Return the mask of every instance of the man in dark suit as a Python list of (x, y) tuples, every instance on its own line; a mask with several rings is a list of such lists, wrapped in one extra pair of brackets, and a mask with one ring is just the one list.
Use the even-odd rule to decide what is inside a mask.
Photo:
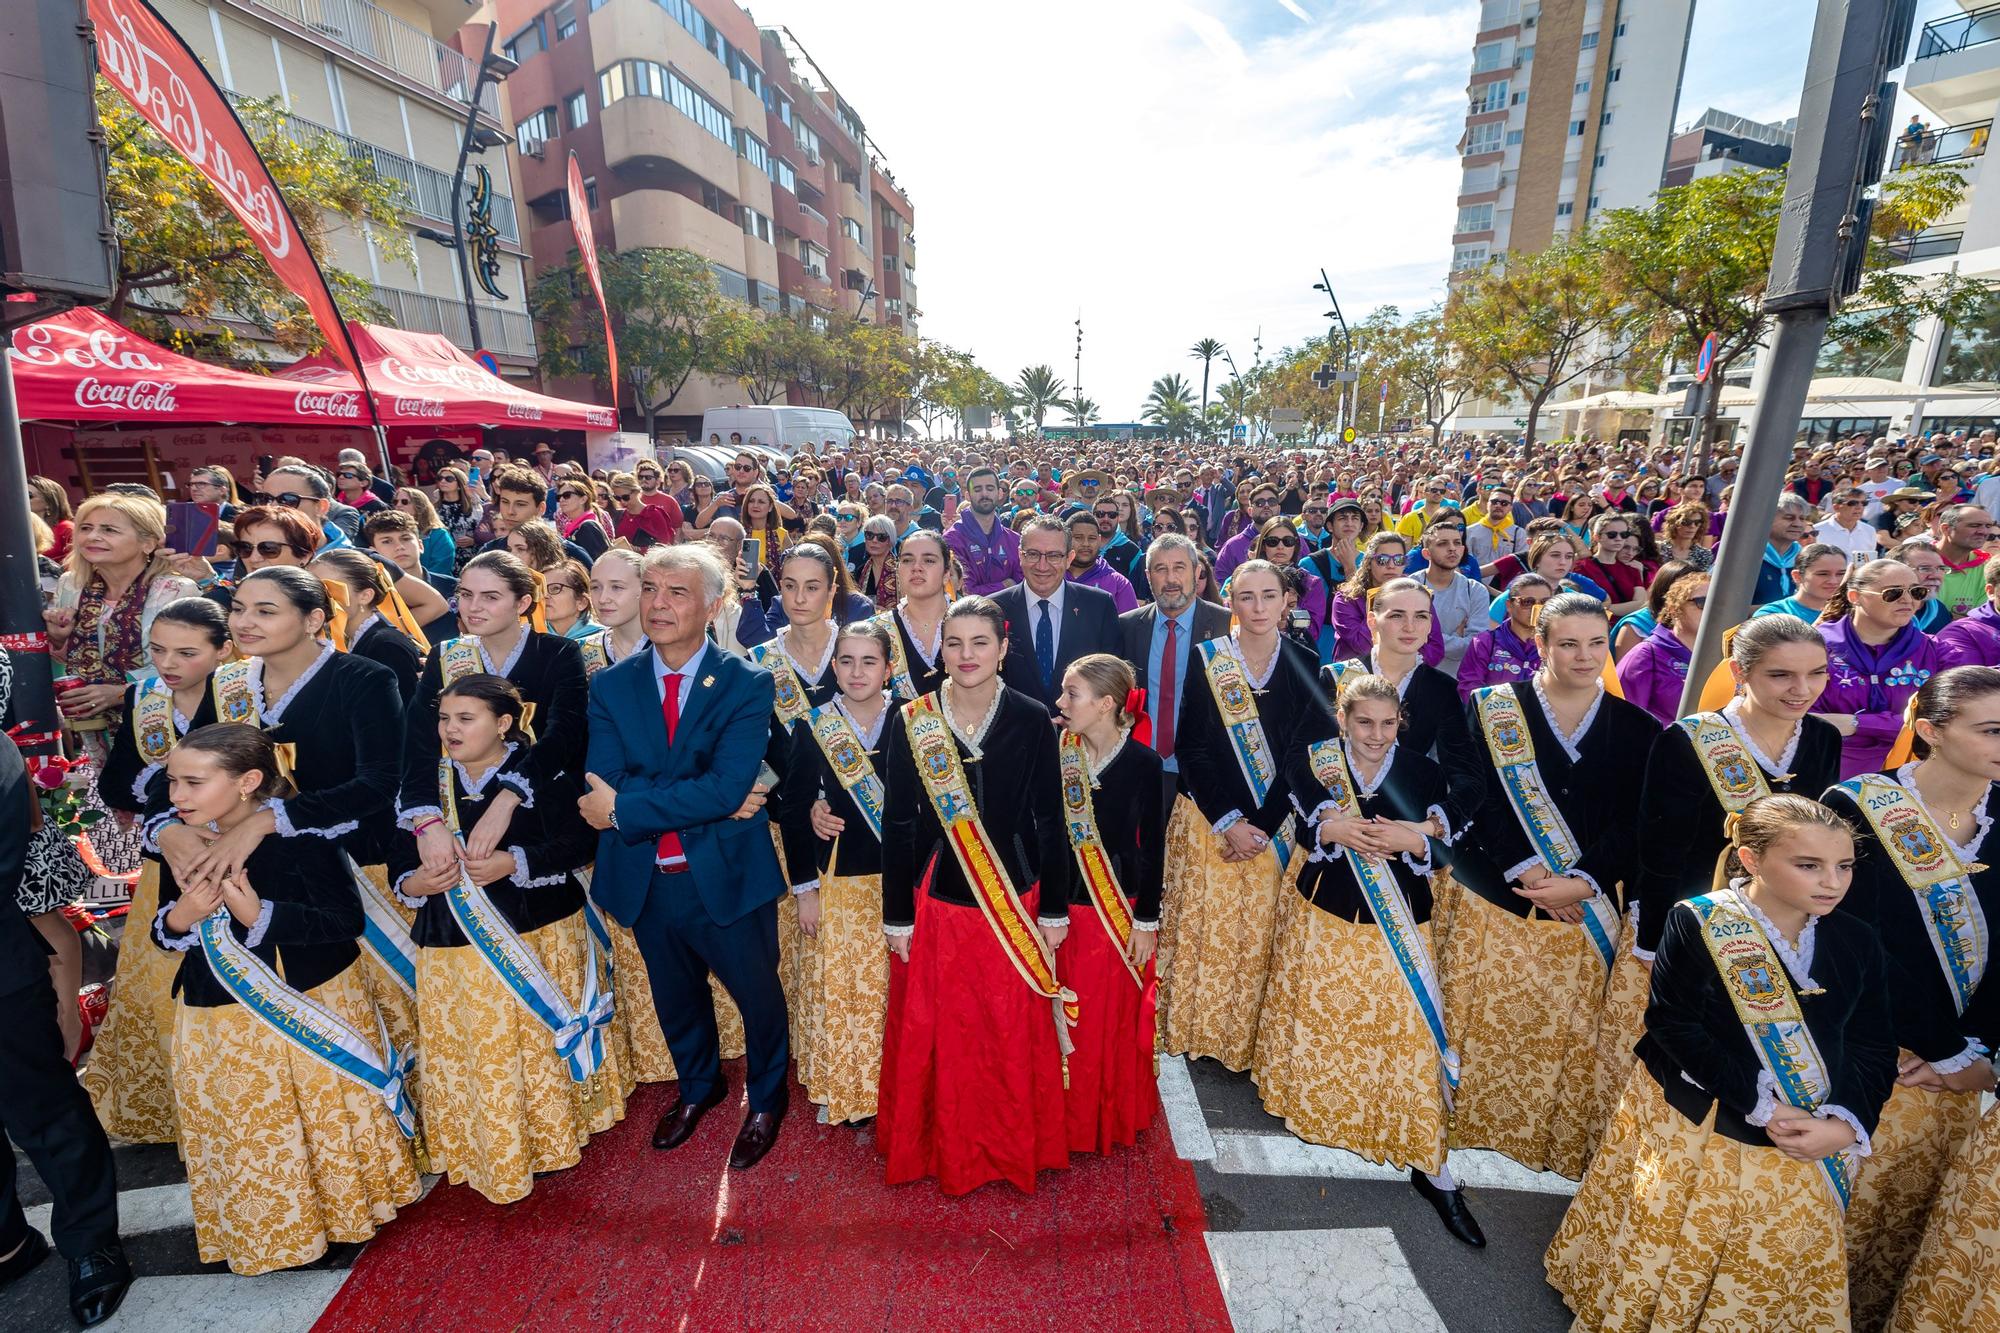
[(1053, 712), (1061, 691), (1063, 674), (1071, 663), (1091, 653), (1121, 654), (1124, 646), (1115, 604), (1109, 594), (1065, 579), (1071, 552), (1071, 532), (1062, 520), (1044, 515), (1027, 521), (1021, 529), (1020, 558), (1024, 580), (994, 595), (1008, 622), (1009, 649), (1001, 667), (1005, 685), (1034, 697)]
[(777, 902), (787, 890), (774, 850), (758, 775), (769, 736), (775, 689), (771, 673), (710, 646), (705, 633), (722, 600), (727, 572), (713, 549), (700, 544), (653, 547), (642, 569), (642, 614), (652, 650), (620, 661), (592, 679), (589, 706), (590, 730), (583, 815), (601, 834), (591, 895), (615, 920), (630, 927), (647, 966), (657, 1015), (679, 1076), (679, 1098), (656, 1125), (652, 1144), (659, 1149), (677, 1148), (726, 1094), (709, 974), (717, 976), (742, 1011), (748, 1051), (747, 1115), (729, 1159), (738, 1170), (754, 1166), (774, 1144), (787, 1104), (788, 1031), (786, 1005), (778, 977)]
[(1168, 818), (1180, 785), (1175, 744), (1187, 689), (1207, 688), (1192, 650), (1197, 643), (1229, 634), (1231, 617), (1226, 607), (1197, 599), (1195, 592), (1199, 578), (1199, 550), (1189, 538), (1169, 532), (1156, 537), (1146, 552), (1146, 574), (1156, 600), (1120, 616), (1123, 656), (1134, 666), (1139, 688), (1144, 689), (1155, 749), (1163, 761), (1161, 801)]
[[(29, 1157), (53, 1198), (51, 1231), (70, 1268), (70, 1302), (74, 1317), (86, 1328), (105, 1322), (117, 1310), (134, 1276), (118, 1239), (117, 1194), (114, 1165), (105, 1133), (65, 1054), (45, 943), (16, 905), (32, 830), (39, 816), (22, 757), (11, 739), (0, 733), (0, 1131)], [(18, 1195), (14, 1152), (0, 1143), (0, 1290), (32, 1271), (49, 1253), (48, 1241), (28, 1224)], [(125, 948), (152, 948), (142, 929), (127, 935)]]

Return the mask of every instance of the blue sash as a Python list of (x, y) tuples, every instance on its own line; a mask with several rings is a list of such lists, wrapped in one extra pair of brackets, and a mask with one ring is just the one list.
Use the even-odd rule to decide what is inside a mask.
[(1970, 877), (1986, 867), (1965, 863), (1919, 801), (1897, 781), (1872, 773), (1837, 784), (1852, 797), (1908, 888), (1917, 894), (1927, 933), (1959, 1014), (1963, 1015), (1988, 966), (1991, 939), (1981, 904)]
[(361, 943), (403, 992), (414, 1000), (416, 990), (416, 973), (418, 949), (401, 914), (351, 856), (343, 854), (366, 917)]
[[(1224, 636), (1197, 643), (1208, 683), (1237, 762), (1256, 806), (1262, 807), (1277, 779), (1277, 769), (1244, 663), (1232, 636)], [(1270, 844), (1281, 868), (1288, 865), (1290, 854), (1290, 818)]]
[(396, 1051), (377, 1015), (381, 1056), (367, 1038), (309, 997), (291, 988), (279, 975), (238, 940), (230, 928), (231, 917), (226, 907), (218, 907), (199, 927), (200, 942), (212, 974), (249, 1013), (302, 1050), (340, 1074), (375, 1091), (383, 1099), (404, 1137), (415, 1138), (417, 1118), (403, 1085), (415, 1059), (412, 1053)]
[(865, 818), (877, 841), (881, 842), (885, 805), (885, 786), (869, 761), (866, 749), (846, 715), (831, 702), (809, 710), (811, 732), (837, 779)]

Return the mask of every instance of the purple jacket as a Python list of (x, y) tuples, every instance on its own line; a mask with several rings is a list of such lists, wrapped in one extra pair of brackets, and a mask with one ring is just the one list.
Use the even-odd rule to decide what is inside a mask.
[(1829, 654), (1829, 684), (1811, 711), (1826, 714), (1853, 714), (1856, 718), (1855, 734), (1843, 738), (1841, 779), (1880, 770), (1901, 728), (1906, 701), (1940, 668), (1935, 641), (1912, 625), (1882, 647), (1870, 648), (1854, 634), (1852, 618), (1818, 625)]
[(1973, 609), (1964, 616), (1947, 624), (1935, 634), (1934, 640), (1938, 653), (1937, 671), (1967, 665), (2000, 666), (2000, 615), (1990, 602)]
[(1247, 525), (1221, 545), (1215, 555), (1215, 574), (1218, 585), (1226, 581), (1233, 570), (1246, 561), (1256, 529)]
[(1617, 665), (1617, 676), (1626, 699), (1650, 712), (1663, 726), (1671, 724), (1678, 716), (1693, 651), (1669, 627), (1661, 625), (1631, 650)]
[(956, 521), (944, 534), (944, 540), (957, 557), (965, 572), (966, 582), (964, 592), (969, 595), (990, 595), (1014, 583), (1022, 581), (1023, 576), (1019, 559), (1020, 539), (1018, 534), (1001, 521), (997, 512), (993, 517), (993, 530), (990, 535), (981, 531), (969, 507), (963, 507)]
[[(1365, 598), (1353, 598), (1343, 592), (1335, 594), (1332, 604), (1332, 617), (1335, 634), (1333, 657), (1335, 661), (1366, 658), (1372, 650), (1372, 636), (1367, 622)], [(1435, 666), (1442, 660), (1445, 648), (1441, 626), (1433, 615), (1429, 639), (1418, 655), (1425, 664)]]
[(1487, 685), (1525, 680), (1540, 667), (1539, 651), (1531, 639), (1524, 642), (1516, 636), (1509, 623), (1505, 622), (1472, 638), (1462, 659), (1457, 677), (1460, 700), (1469, 702), (1474, 690)]
[(1112, 596), (1116, 610), (1121, 614), (1137, 609), (1137, 598), (1129, 580), (1115, 570), (1100, 556), (1091, 569), (1081, 576), (1073, 574), (1068, 575), (1070, 581), (1096, 588)]

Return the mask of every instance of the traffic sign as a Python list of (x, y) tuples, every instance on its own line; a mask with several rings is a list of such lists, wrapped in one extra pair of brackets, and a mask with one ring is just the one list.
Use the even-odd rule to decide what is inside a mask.
[(500, 372), (497, 359), (491, 351), (484, 349), (479, 349), (472, 354), (472, 359), (484, 368), (491, 374), (498, 376)]
[(1356, 441), (1357, 435), (1356, 428), (1349, 426), (1343, 429), (1342, 436), (1342, 442), (1350, 444)]
[(1245, 423), (1238, 423), (1233, 428), (1232, 434), (1234, 438), (1242, 439), (1248, 437), (1248, 425)]
[(1696, 383), (1706, 382), (1710, 373), (1717, 350), (1718, 338), (1716, 333), (1712, 332), (1705, 338), (1698, 355), (1694, 378)]
[(1273, 408), (1269, 415), (1269, 423), (1273, 431), (1281, 433), (1297, 432), (1304, 428), (1305, 420), (1302, 409), (1292, 408)]
[(1315, 384), (1323, 390), (1329, 389), (1334, 383), (1339, 382), (1340, 374), (1330, 361), (1322, 361), (1311, 377)]

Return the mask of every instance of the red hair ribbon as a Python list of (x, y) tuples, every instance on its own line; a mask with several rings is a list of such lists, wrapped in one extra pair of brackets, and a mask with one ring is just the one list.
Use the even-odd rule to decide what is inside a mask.
[(1152, 729), (1149, 717), (1146, 712), (1146, 690), (1136, 688), (1129, 691), (1124, 700), (1123, 708), (1128, 717), (1133, 719), (1132, 737), (1137, 742), (1150, 748), (1152, 744)]

